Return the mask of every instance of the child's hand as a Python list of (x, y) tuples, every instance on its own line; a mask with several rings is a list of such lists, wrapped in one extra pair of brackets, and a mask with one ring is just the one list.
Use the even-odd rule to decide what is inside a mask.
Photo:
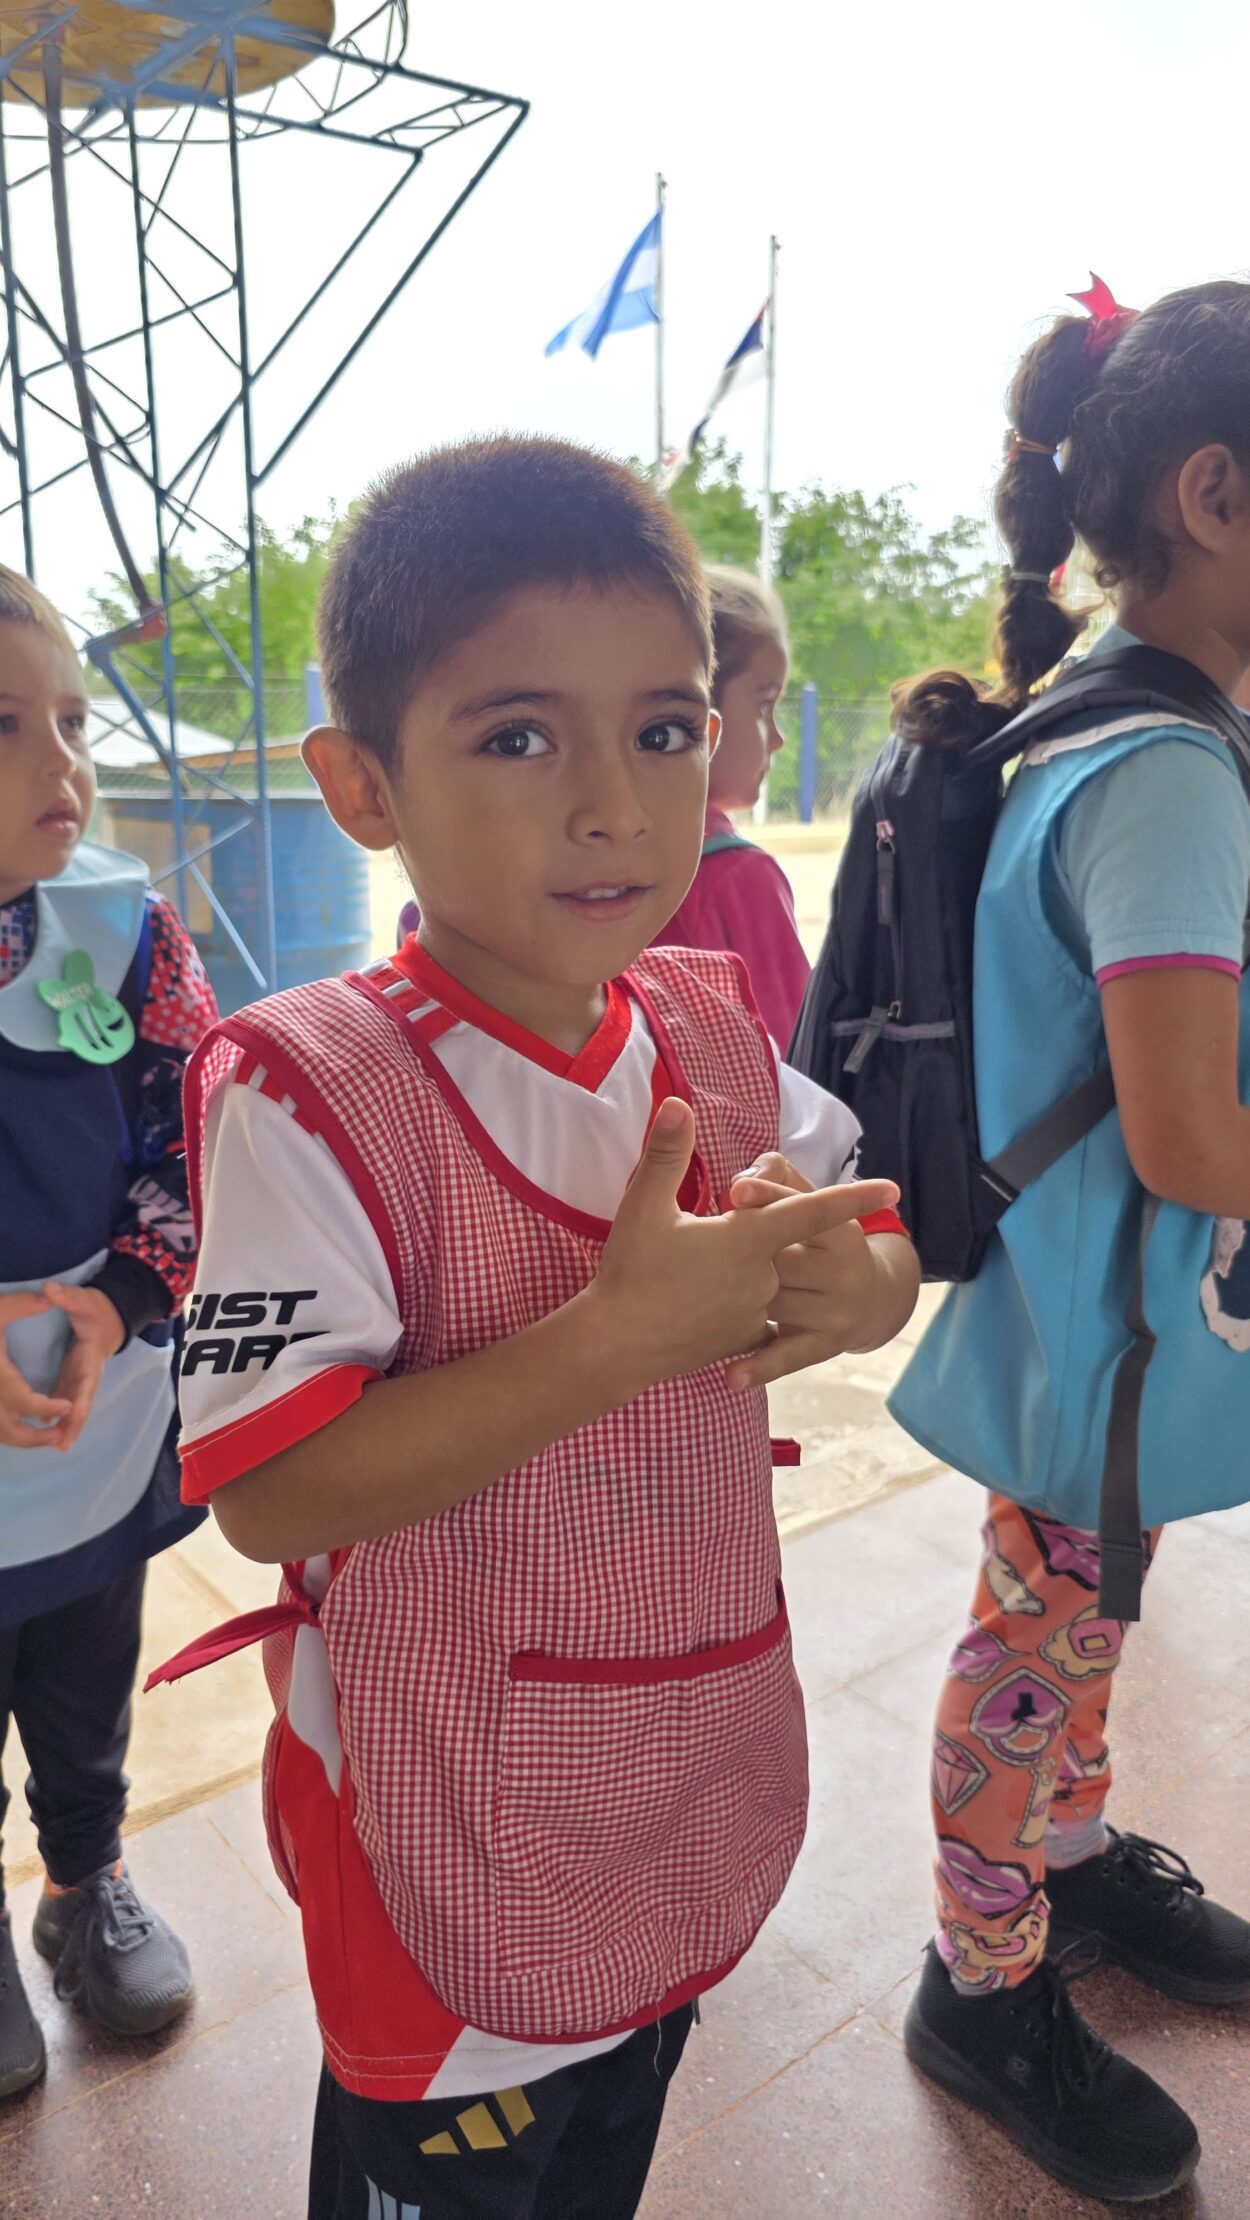
[(71, 1337), (54, 1390), (66, 1415), (43, 1439), (42, 1445), (66, 1451), (76, 1442), (89, 1415), (108, 1358), (121, 1348), (126, 1335), (122, 1319), (110, 1299), (97, 1289), (64, 1286), (50, 1281), (44, 1291), (49, 1305), (62, 1311), (71, 1326)]
[(8, 1355), (5, 1337), (10, 1324), (44, 1313), (51, 1307), (45, 1296), (32, 1293), (0, 1294), (0, 1445), (9, 1448), (43, 1448), (55, 1444), (47, 1421), (63, 1421), (71, 1408), (68, 1399), (47, 1397), (33, 1390)]
[[(889, 1206), (898, 1192), (886, 1182), (799, 1192), (776, 1185), (758, 1205), (703, 1219), (682, 1212), (676, 1200), (695, 1145), (693, 1117), (687, 1106), (672, 1099), (660, 1107), (645, 1154), (623, 1200), (603, 1255), (594, 1295), (612, 1305), (612, 1340), (606, 1361), (621, 1363), (634, 1394), (644, 1386), (773, 1344), (767, 1356), (731, 1368), (731, 1385), (751, 1386), (815, 1360), (807, 1350), (814, 1333), (791, 1324), (804, 1300), (784, 1287), (780, 1267), (782, 1256), (805, 1260), (786, 1269), (841, 1282), (850, 1276), (846, 1258), (865, 1246), (861, 1231), (847, 1221)], [(819, 1354), (830, 1355), (827, 1305), (819, 1312), (825, 1331)], [(835, 1242), (827, 1261), (822, 1243)]]
[[(739, 1389), (763, 1384), (866, 1344), (879, 1298), (877, 1260), (858, 1220), (897, 1202), (897, 1190), (886, 1183), (864, 1181), (836, 1191), (854, 1198), (852, 1215), (823, 1232), (781, 1252), (775, 1259), (780, 1289), (770, 1313), (778, 1333), (769, 1348), (730, 1368), (729, 1385)], [(787, 1195), (813, 1193), (811, 1182), (784, 1157), (771, 1152), (733, 1182), (730, 1199), (734, 1211), (765, 1210)]]

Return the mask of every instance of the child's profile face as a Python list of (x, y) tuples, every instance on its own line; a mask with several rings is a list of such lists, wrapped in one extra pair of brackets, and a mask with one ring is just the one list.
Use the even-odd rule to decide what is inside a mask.
[(86, 831), (95, 800), (95, 778), (86, 738), (88, 704), (80, 668), (72, 653), (36, 622), (5, 619), (0, 620), (0, 902), (13, 899), (37, 882), (60, 875)]
[(772, 759), (785, 743), (775, 721), (775, 709), (786, 684), (788, 659), (784, 648), (774, 641), (760, 641), (744, 669), (717, 689), (722, 730), (711, 772), (710, 791), (713, 802), (726, 809), (750, 808), (759, 797)]
[(397, 761), (386, 783), (395, 831), (421, 907), (423, 942), (438, 961), (492, 1001), (524, 982), (584, 992), (625, 969), (668, 921), (690, 887), (700, 856), (708, 767), (710, 688), (704, 650), (679, 608), (665, 596), (642, 589), (578, 589), (520, 591), (447, 657), (415, 694), (401, 723)]

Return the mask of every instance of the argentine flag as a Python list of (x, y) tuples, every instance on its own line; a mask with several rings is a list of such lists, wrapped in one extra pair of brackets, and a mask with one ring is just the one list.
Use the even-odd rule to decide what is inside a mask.
[(575, 342), (594, 359), (606, 335), (660, 322), (657, 289), (662, 213), (658, 209), (627, 253), (616, 272), (589, 307), (557, 333), (544, 350), (548, 358)]
[(766, 362), (764, 327), (770, 304), (766, 302), (740, 342), (726, 362), (702, 416), (689, 435), (683, 447), (666, 455), (660, 483), (662, 491), (668, 491), (691, 462), (713, 415), (730, 394), (759, 379), (764, 373)]

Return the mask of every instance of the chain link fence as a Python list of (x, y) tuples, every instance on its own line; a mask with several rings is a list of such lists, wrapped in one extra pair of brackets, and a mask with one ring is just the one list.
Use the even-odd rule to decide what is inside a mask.
[(849, 702), (827, 699), (814, 688), (791, 690), (778, 705), (777, 721), (786, 745), (775, 759), (769, 781), (769, 818), (796, 821), (845, 817), (859, 781), (879, 753), (890, 732), (890, 707), (887, 699)]

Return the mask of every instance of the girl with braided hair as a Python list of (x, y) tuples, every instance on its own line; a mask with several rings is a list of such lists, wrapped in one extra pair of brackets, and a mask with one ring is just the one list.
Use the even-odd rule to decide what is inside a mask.
[[(1164, 1995), (1216, 2005), (1250, 1998), (1250, 1923), (1209, 1902), (1183, 1858), (1106, 1824), (1108, 1708), (1125, 1629), (1099, 1606), (1098, 1504), (1111, 1395), (1134, 1304), (1153, 1351), (1142, 1397), (1139, 1480), (1147, 1562), (1164, 1525), (1250, 1496), (1250, 1108), (1250, 1042), (1242, 967), (1250, 872), (1250, 807), (1232, 747), (1200, 723), (1088, 705), (1028, 751), (1003, 803), (980, 892), (974, 990), (978, 1118), (987, 1159), (1110, 1057), (1117, 1109), (1010, 1207), (975, 1280), (953, 1292), (901, 1383), (891, 1407), (912, 1434), (991, 1491), (972, 1617), (953, 1654), (939, 1703), (933, 1766), (938, 1924), (906, 2027), (909, 2055), (945, 2087), (994, 2115), (1055, 2178), (1086, 2194), (1125, 2200), (1161, 2196), (1190, 2177), (1199, 2157), (1195, 2125), (1158, 2085), (1102, 2043), (1074, 2009), (1054, 1953), (1085, 1939)], [(1002, 686), (984, 699), (957, 672), (932, 673), (903, 694), (898, 729), (916, 744), (940, 746), (1000, 728), (1074, 647), (1085, 621), (1052, 592), (1052, 575), (1081, 543), (1116, 601), (1116, 623), (1099, 650), (1142, 644), (1183, 659), (1233, 698), (1250, 670), (1250, 285), (1217, 282), (1173, 294), (1133, 317), (1096, 281), (1084, 317), (1064, 316), (1025, 353), (1010, 391), (1011, 436), (995, 504), (1009, 559), (997, 632)]]

